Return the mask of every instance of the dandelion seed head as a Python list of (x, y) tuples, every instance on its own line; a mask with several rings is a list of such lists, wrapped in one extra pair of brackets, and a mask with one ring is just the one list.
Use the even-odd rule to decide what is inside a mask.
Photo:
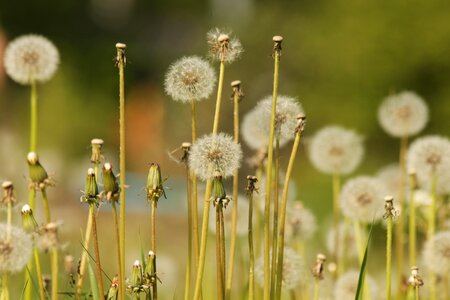
[[(7, 272), (15, 273), (21, 271), (25, 266), (29, 260), (31, 256), (32, 245), (32, 241), (31, 236), (24, 231), (20, 228), (13, 225), (0, 224), (0, 273)], [(10, 238), (8, 242), (7, 238), (7, 233), (8, 229), (10, 233)]]
[[(390, 164), (384, 167), (383, 167), (377, 172), (375, 177), (379, 180), (385, 185), (387, 193), (392, 195), (396, 195), (400, 188), (401, 184), (400, 168), (398, 164), (394, 163), (395, 164)], [(407, 182), (405, 180), (405, 187), (406, 189), (406, 184)]]
[(427, 268), (437, 274), (444, 276), (450, 272), (450, 231), (442, 231), (436, 233), (430, 240), (426, 242), (424, 247), (423, 254), (425, 265)]
[[(355, 270), (352, 270), (345, 273), (338, 278), (334, 288), (334, 299), (354, 299), (356, 294), (357, 286), (358, 286), (359, 272)], [(376, 283), (374, 279), (370, 276), (366, 274), (365, 278), (365, 282), (367, 282), (368, 287), (371, 293), (371, 299), (378, 299), (377, 294), (378, 288)]]
[(35, 235), (35, 243), (37, 248), (41, 251), (48, 252), (49, 249), (56, 248), (60, 248), (64, 246), (59, 243), (58, 234), (58, 228), (62, 223), (51, 222), (42, 226), (39, 230)]
[(446, 194), (450, 192), (450, 171), (450, 141), (448, 138), (440, 136), (427, 136), (415, 140), (410, 146), (407, 157), (408, 167), (416, 170), (417, 178), (420, 185), (430, 190), (433, 173), (436, 177), (436, 188), (438, 193), (442, 194)]
[(44, 37), (39, 35), (30, 34), (21, 36), (15, 39), (9, 43), (5, 51), (4, 62), (6, 72), (15, 82), (25, 85), (29, 85), (33, 79), (39, 82), (46, 82), (53, 76), (57, 69), (59, 62), (59, 54), (57, 49), (51, 41)]
[(414, 191), (414, 202), (416, 206), (427, 206), (431, 205), (432, 201), (432, 196), (430, 192), (426, 190), (422, 189), (421, 189)]
[(389, 134), (395, 137), (410, 136), (419, 133), (425, 126), (428, 121), (428, 108), (424, 100), (414, 92), (409, 91), (405, 91), (398, 94), (392, 95), (384, 99), (378, 110), (378, 117), (381, 127)]
[(260, 125), (261, 121), (261, 109), (257, 109), (255, 108), (248, 112), (243, 118), (241, 126), (241, 133), (242, 137), (245, 142), (251, 149), (255, 150), (259, 150), (267, 147), (268, 143), (268, 137), (266, 131), (262, 129)]
[(356, 220), (365, 223), (369, 223), (373, 220), (379, 220), (384, 212), (384, 198), (386, 194), (386, 189), (382, 183), (376, 178), (365, 176), (360, 176), (353, 179), (348, 180), (343, 187), (340, 197), (340, 205), (343, 215), (353, 220)]
[[(293, 249), (289, 247), (284, 247), (284, 253), (282, 273), (282, 285), (284, 289), (290, 290), (295, 288), (299, 285), (301, 281), (305, 276), (305, 264), (303, 258)], [(254, 272), (256, 281), (260, 286), (264, 286), (264, 256), (260, 256), (256, 262)], [(269, 256), (272, 257), (272, 255)]]
[(227, 63), (231, 63), (236, 60), (240, 56), (243, 51), (243, 48), (240, 41), (236, 38), (231, 36), (231, 32), (226, 32), (218, 28), (214, 28), (207, 33), (207, 40), (209, 48), (209, 54), (212, 59), (219, 61), (223, 61)]
[(216, 135), (209, 134), (204, 136), (196, 141), (193, 145), (189, 157), (189, 166), (197, 176), (203, 180), (212, 179), (217, 172), (224, 178), (231, 176), (235, 170), (239, 168), (242, 157), (242, 153), (241, 146), (234, 142), (233, 138), (229, 135), (224, 133), (220, 133)]
[[(340, 258), (344, 253), (350, 257), (357, 257), (356, 241), (355, 237), (354, 230), (348, 226), (344, 223), (340, 223), (338, 228), (332, 227), (328, 230), (326, 240), (326, 245), (328, 250), (330, 254), (337, 254)], [(339, 230), (338, 237), (339, 235), (339, 241), (337, 250), (336, 252), (336, 247), (335, 241), (337, 230)]]
[(214, 70), (207, 61), (197, 56), (191, 56), (187, 57), (184, 57), (176, 61), (170, 66), (165, 78), (165, 90), (167, 94), (177, 101), (187, 103), (191, 101), (200, 101), (209, 97), (213, 91), (216, 81), (216, 75)]
[(309, 145), (309, 156), (311, 161), (315, 168), (324, 173), (331, 174), (348, 174), (355, 170), (362, 160), (364, 153), (363, 141), (362, 137), (355, 132), (338, 126), (328, 126), (317, 132), (311, 139)]
[(306, 240), (311, 238), (315, 233), (317, 229), (316, 217), (309, 209), (304, 207), (302, 203), (298, 201), (294, 203), (290, 202), (287, 212), (286, 235), (287, 239), (295, 239)]

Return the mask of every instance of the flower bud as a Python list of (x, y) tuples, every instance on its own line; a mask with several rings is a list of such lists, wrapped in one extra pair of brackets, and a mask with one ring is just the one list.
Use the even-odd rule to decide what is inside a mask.
[(139, 260), (136, 260), (133, 265), (132, 273), (130, 281), (131, 286), (133, 287), (137, 287), (141, 285), (142, 283), (142, 268), (141, 264)]
[(212, 197), (211, 197), (214, 201), (214, 205), (220, 204), (222, 205), (225, 209), (231, 199), (226, 193), (223, 183), (222, 176), (221, 177), (219, 173), (216, 173), (216, 174), (213, 181), (213, 186)]
[(145, 276), (148, 284), (152, 284), (155, 279), (156, 281), (156, 256), (154, 252), (153, 251), (149, 251), (147, 258), (145, 272)]
[(110, 163), (106, 162), (103, 167), (103, 184), (104, 192), (106, 193), (106, 197), (109, 202), (111, 199), (116, 200), (118, 197), (119, 190), (119, 186), (116, 178), (114, 174), (112, 169), (112, 165)]
[(107, 299), (110, 300), (117, 300), (118, 298), (118, 278), (116, 277), (114, 277), (112, 281), (111, 285), (109, 289)]
[(92, 151), (91, 156), (91, 162), (94, 163), (99, 163), (102, 155), (101, 156), (101, 151), (104, 141), (101, 139), (96, 138), (91, 140), (91, 147)]
[(83, 199), (81, 200), (90, 204), (98, 204), (98, 197), (99, 193), (94, 170), (91, 168), (89, 168), (87, 173), (86, 180), (84, 195), (81, 199)]
[(27, 160), (29, 167), (29, 175), (32, 182), (38, 184), (44, 182), (47, 178), (48, 180), (48, 175), (46, 171), (40, 163), (37, 154), (34, 152), (30, 152), (27, 156)]
[(163, 186), (163, 180), (161, 175), (161, 171), (159, 165), (153, 162), (150, 166), (146, 185), (147, 199), (150, 201), (158, 201), (161, 196), (165, 196), (165, 192)]
[(35, 221), (31, 207), (27, 204), (25, 204), (22, 208), (21, 210), (22, 222), (23, 229), (28, 232), (31, 232), (35, 230), (36, 228), (36, 221)]

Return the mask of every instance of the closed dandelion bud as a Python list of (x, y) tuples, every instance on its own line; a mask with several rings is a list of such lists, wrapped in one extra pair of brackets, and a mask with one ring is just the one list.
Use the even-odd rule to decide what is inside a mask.
[(150, 201), (158, 201), (161, 196), (165, 196), (165, 194), (163, 186), (163, 180), (161, 175), (161, 171), (159, 165), (153, 162), (150, 166), (146, 185), (147, 199)]
[(46, 180), (48, 179), (48, 175), (46, 171), (40, 163), (39, 160), (38, 155), (34, 152), (30, 152), (27, 156), (27, 160), (29, 167), (29, 174), (30, 178), (33, 183), (38, 184), (42, 183)]
[(136, 260), (133, 265), (132, 273), (130, 281), (130, 285), (133, 287), (137, 287), (141, 285), (142, 283), (142, 268), (141, 264), (139, 260)]
[(36, 221), (35, 221), (31, 207), (27, 204), (25, 204), (22, 208), (21, 210), (22, 222), (23, 229), (27, 232), (31, 232), (35, 230), (36, 228)]
[(147, 258), (145, 273), (147, 277), (151, 278), (151, 277), (155, 276), (156, 272), (156, 256), (154, 252), (153, 251), (149, 251)]
[(99, 193), (97, 183), (96, 181), (94, 169), (90, 168), (89, 168), (87, 173), (86, 180), (84, 195), (82, 196), (81, 200), (90, 204), (97, 204), (98, 202), (98, 197)]
[(6, 205), (10, 204), (13, 205), (16, 201), (14, 194), (14, 190), (13, 183), (10, 181), (5, 181), (2, 183), (3, 193), (3, 197), (1, 198), (0, 205)]
[(101, 151), (104, 141), (101, 139), (96, 138), (91, 140), (91, 147), (92, 151), (91, 156), (91, 162), (94, 163), (99, 163), (102, 156)]
[(221, 204), (225, 209), (231, 199), (230, 197), (226, 195), (226, 192), (223, 183), (222, 177), (218, 174), (215, 175), (213, 182), (213, 188), (212, 195), (211, 197), (214, 202), (214, 206)]
[(111, 199), (115, 200), (118, 198), (119, 188), (119, 186), (116, 178), (113, 172), (111, 164), (107, 162), (107, 163), (104, 164), (103, 169), (103, 183), (104, 191), (106, 194), (106, 198), (109, 202)]
[(112, 281), (111, 285), (108, 292), (107, 299), (108, 300), (117, 300), (118, 298), (118, 278), (116, 277), (114, 277)]

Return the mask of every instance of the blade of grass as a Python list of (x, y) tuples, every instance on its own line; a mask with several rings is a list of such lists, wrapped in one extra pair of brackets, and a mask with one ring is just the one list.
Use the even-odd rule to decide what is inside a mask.
[(363, 295), (363, 290), (365, 278), (366, 267), (368, 256), (368, 251), (372, 234), (373, 222), (372, 223), (369, 232), (366, 246), (361, 266), (359, 274), (358, 283), (355, 298), (355, 300), (361, 300)]
[(88, 263), (88, 270), (89, 280), (91, 288), (91, 292), (93, 299), (94, 300), (99, 300), (99, 293), (97, 281), (97, 278), (88, 257), (87, 261)]

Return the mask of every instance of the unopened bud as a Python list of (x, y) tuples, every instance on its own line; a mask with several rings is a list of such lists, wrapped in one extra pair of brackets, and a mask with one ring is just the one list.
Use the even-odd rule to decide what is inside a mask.
[(85, 187), (84, 196), (80, 199), (83, 199), (81, 200), (90, 204), (97, 204), (98, 202), (98, 197), (99, 193), (94, 170), (90, 167), (87, 172)]
[(28, 232), (31, 232), (35, 230), (36, 228), (36, 221), (35, 221), (31, 207), (27, 204), (25, 204), (22, 208), (21, 210), (22, 224), (24, 230)]
[(48, 175), (46, 171), (40, 163), (37, 154), (33, 152), (29, 152), (27, 156), (27, 160), (29, 167), (29, 175), (32, 182), (38, 184), (44, 182), (44, 180), (48, 179)]
[(109, 289), (107, 299), (110, 300), (117, 300), (118, 298), (118, 289), (119, 281), (117, 276), (115, 276), (112, 281)]
[(142, 268), (141, 264), (139, 260), (136, 260), (133, 265), (132, 273), (130, 281), (131, 286), (135, 287), (141, 285), (142, 283)]
[(14, 190), (13, 183), (10, 181), (4, 181), (2, 184), (3, 192), (3, 196), (1, 200), (0, 199), (0, 203), (7, 204), (14, 204), (16, 201), (14, 194)]
[(108, 201), (112, 200), (115, 201), (118, 197), (119, 190), (119, 186), (116, 177), (113, 172), (111, 163), (106, 162), (103, 166), (103, 171), (102, 169), (103, 177), (103, 184), (104, 192), (106, 193), (106, 197)]
[(147, 182), (146, 186), (147, 198), (150, 201), (155, 201), (157, 202), (161, 196), (165, 196), (165, 192), (163, 186), (163, 180), (161, 174), (161, 170), (158, 164), (154, 163), (153, 162), (150, 166), (148, 174)]

